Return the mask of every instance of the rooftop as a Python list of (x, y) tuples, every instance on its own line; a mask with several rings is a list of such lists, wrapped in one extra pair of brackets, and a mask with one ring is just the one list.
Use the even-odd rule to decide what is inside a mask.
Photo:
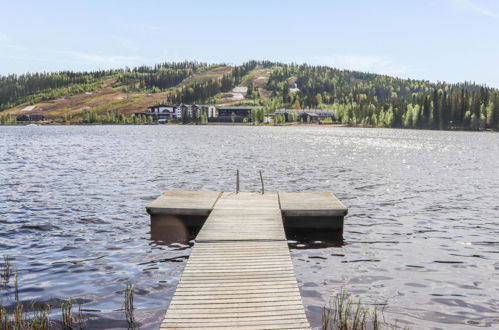
[(274, 112), (279, 114), (282, 113), (294, 113), (292, 112), (301, 113), (307, 113), (324, 114), (328, 114), (335, 113), (336, 111), (336, 109), (278, 109)]
[(224, 107), (220, 107), (219, 109), (235, 110), (240, 109), (258, 109), (262, 107), (256, 106), (226, 106)]

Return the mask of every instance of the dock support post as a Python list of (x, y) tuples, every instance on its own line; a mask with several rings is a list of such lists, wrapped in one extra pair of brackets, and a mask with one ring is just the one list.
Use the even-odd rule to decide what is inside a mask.
[(236, 175), (236, 194), (239, 193), (240, 184), (239, 181), (239, 170), (237, 170)]
[(259, 171), (261, 182), (262, 190), (262, 194), (264, 194), (264, 184), (263, 179), (262, 172), (260, 169)]

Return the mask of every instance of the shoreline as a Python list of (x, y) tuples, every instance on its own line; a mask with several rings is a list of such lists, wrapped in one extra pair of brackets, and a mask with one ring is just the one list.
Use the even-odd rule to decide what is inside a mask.
[(308, 123), (291, 123), (275, 125), (273, 124), (258, 124), (254, 125), (251, 123), (239, 123), (213, 122), (204, 124), (192, 123), (185, 124), (179, 123), (169, 123), (165, 124), (151, 123), (139, 123), (135, 124), (131, 123), (125, 123), (121, 124), (115, 123), (51, 123), (45, 122), (47, 123), (26, 123), (4, 124), (0, 124), (0, 127), (5, 126), (15, 127), (24, 126), (22, 127), (31, 126), (233, 126), (266, 127), (318, 127), (341, 128), (354, 128), (387, 129), (429, 131), (458, 132), (487, 133), (499, 133), (499, 131), (490, 129), (478, 130), (450, 129), (437, 129), (390, 127), (380, 127), (343, 124), (330, 124)]

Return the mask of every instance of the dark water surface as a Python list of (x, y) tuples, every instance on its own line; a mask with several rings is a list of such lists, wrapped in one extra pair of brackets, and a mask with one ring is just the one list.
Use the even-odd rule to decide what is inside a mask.
[(61, 298), (79, 298), (87, 312), (89, 328), (126, 328), (122, 309), (124, 284), (130, 279), (138, 288), (135, 304), (137, 318), (143, 329), (158, 327), (190, 252), (189, 244), (163, 244), (152, 239), (144, 206), (167, 189), (233, 190), (235, 169), (241, 169), (242, 191), (258, 191), (260, 183), (257, 171), (263, 169), (267, 191), (332, 191), (350, 208), (345, 223), (344, 242), (335, 246), (290, 241), (295, 269), (309, 318), (314, 326), (320, 325), (321, 308), (343, 288), (368, 304), (384, 304), (385, 317), (401, 326), (416, 328), (460, 329), (471, 327), (499, 328), (499, 134), (455, 132), (314, 127), (124, 126), (30, 127), (0, 127), (0, 254), (8, 254), (20, 275), (21, 299), (59, 304)]

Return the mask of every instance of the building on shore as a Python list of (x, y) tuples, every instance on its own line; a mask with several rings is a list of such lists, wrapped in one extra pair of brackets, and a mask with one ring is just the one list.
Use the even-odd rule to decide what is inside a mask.
[(181, 103), (183, 104), (177, 105), (172, 105), (160, 104), (149, 107), (145, 112), (138, 113), (134, 113), (134, 116), (147, 116), (152, 118), (156, 120), (166, 121), (173, 120), (181, 120), (186, 117), (189, 118), (193, 118), (196, 116), (200, 116), (201, 112), (204, 112), (208, 118), (215, 118), (217, 115), (216, 109), (214, 105), (196, 105), (194, 104), (190, 105)]
[(217, 116), (217, 110), (215, 106), (216, 105), (206, 105), (202, 104), (204, 105), (197, 105), (199, 109), (200, 109), (206, 113), (208, 118), (216, 118)]
[(29, 114), (24, 114), (26, 115), (21, 115), (16, 117), (16, 121), (21, 122), (33, 122), (42, 121), (44, 120), (44, 116), (43, 115)]
[(240, 122), (244, 120), (244, 118), (251, 118), (251, 113), (253, 109), (259, 109), (262, 107), (250, 106), (227, 106), (218, 108), (218, 116), (217, 121), (226, 122), (234, 121), (236, 122)]
[(324, 120), (330, 119), (335, 122), (336, 110), (332, 109), (324, 109), (326, 110), (320, 109), (277, 109), (273, 115), (280, 115), (280, 114), (284, 115), (287, 121), (289, 121), (291, 116), (289, 115), (294, 114), (296, 119), (306, 122), (310, 121), (311, 122), (319, 122)]
[(160, 104), (149, 107), (145, 112), (141, 113), (135, 113), (134, 115), (138, 116), (142, 115), (145, 116), (149, 116), (156, 120), (167, 120), (176, 119), (176, 107), (174, 106), (167, 105), (163, 104)]

